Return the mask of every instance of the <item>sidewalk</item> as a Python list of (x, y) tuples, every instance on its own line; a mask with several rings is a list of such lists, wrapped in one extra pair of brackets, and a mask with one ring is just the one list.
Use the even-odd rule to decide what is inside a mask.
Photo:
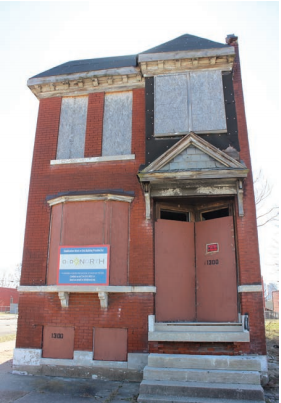
[(101, 402), (99, 403), (136, 402), (139, 390), (139, 383), (115, 381), (108, 381), (87, 379), (65, 378), (53, 377), (16, 375), (11, 373), (12, 369), (12, 352), (16, 341), (7, 342), (0, 343), (0, 403), (11, 403), (15, 402), (20, 403), (60, 403), (65, 402), (74, 403)]

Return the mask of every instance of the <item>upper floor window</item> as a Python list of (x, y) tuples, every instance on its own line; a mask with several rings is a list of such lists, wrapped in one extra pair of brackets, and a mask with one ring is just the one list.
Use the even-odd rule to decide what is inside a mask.
[(169, 75), (155, 76), (155, 101), (154, 132), (155, 136), (182, 134), (192, 131), (197, 133), (220, 132), (226, 132), (226, 122), (223, 91), (222, 76), (221, 71), (200, 71)]
[(68, 97), (62, 98), (59, 132), (57, 152), (56, 159), (64, 159), (83, 158), (84, 156), (85, 141), (86, 123), (87, 119), (88, 99), (87, 95), (82, 97)]
[(111, 93), (105, 94), (103, 126), (102, 152), (102, 156), (126, 155), (131, 153), (132, 122), (132, 91), (127, 92)]

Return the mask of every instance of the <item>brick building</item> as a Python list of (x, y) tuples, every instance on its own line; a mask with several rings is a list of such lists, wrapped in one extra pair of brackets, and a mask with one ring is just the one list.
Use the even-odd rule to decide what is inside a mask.
[[(137, 55), (69, 62), (37, 75), (28, 81), (28, 86), (40, 102), (31, 176), (20, 293), (18, 330), (13, 368), (33, 373), (91, 375), (140, 379), (145, 365), (142, 394), (149, 393), (144, 382), (153, 382), (152, 367), (156, 367), (155, 359), (181, 357), (187, 360), (184, 368), (206, 368), (221, 356), (218, 370), (227, 368), (233, 382), (245, 385), (243, 399), (248, 395), (246, 384), (258, 382), (247, 380), (245, 374), (265, 378), (267, 369), (262, 295), (254, 196), (237, 39), (234, 35), (228, 36), (226, 45), (190, 35), (184, 35)], [(230, 368), (242, 370), (236, 379)], [(190, 357), (196, 359), (196, 364), (188, 364)]]

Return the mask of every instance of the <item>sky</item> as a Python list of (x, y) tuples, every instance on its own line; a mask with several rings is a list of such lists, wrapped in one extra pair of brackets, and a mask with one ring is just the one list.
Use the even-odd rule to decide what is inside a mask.
[[(244, 94), (253, 168), (255, 173), (261, 169), (265, 178), (272, 184), (273, 190), (266, 207), (279, 203), (278, 181), (281, 171), (277, 168), (280, 157), (279, 87), (279, 1), (186, 1), (174, 0), (170, 2), (154, 0), (135, 1), (115, 0), (84, 2), (55, 1), (7, 2), (0, 1), (0, 50), (2, 86), (0, 93), (0, 188), (1, 192), (0, 203), (1, 218), (0, 245), (0, 273), (11, 271), (21, 262), (22, 256), (30, 173), (39, 102), (26, 85), (28, 78), (67, 61), (112, 56), (136, 54), (187, 33), (223, 43), (228, 33), (238, 35)], [(277, 228), (270, 224), (259, 231), (261, 264), (265, 282), (276, 281), (277, 237)]]

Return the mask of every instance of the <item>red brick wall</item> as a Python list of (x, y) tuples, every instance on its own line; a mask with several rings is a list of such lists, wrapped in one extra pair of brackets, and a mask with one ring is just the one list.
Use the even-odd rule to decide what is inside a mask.
[(104, 101), (104, 92), (89, 94), (88, 105), (87, 120), (86, 131), (85, 146), (84, 157), (93, 157), (102, 155), (102, 141), (103, 123)]
[[(136, 156), (136, 160), (68, 165), (50, 165), (50, 160), (55, 159), (59, 126), (61, 98), (44, 99), (40, 101), (29, 196), (21, 285), (46, 285), (46, 276), (51, 209), (46, 202), (46, 195), (54, 195), (60, 192), (105, 189), (121, 189), (135, 192), (135, 198), (130, 207), (130, 220), (129, 283), (133, 285), (154, 285), (152, 224), (145, 220), (145, 208), (143, 192), (137, 178), (138, 167), (145, 162), (145, 106), (144, 89), (135, 89), (133, 93), (132, 142), (132, 151)], [(42, 325), (47, 324), (62, 324), (75, 326), (75, 349), (92, 350), (93, 327), (127, 327), (129, 351), (147, 351), (147, 314), (153, 314), (154, 296), (145, 294), (129, 295), (109, 294), (109, 310), (101, 310), (97, 294), (70, 294), (69, 308), (62, 309), (57, 294), (21, 294), (20, 299), (19, 329), (17, 339), (17, 347), (41, 348), (42, 336)], [(98, 133), (101, 148), (101, 136), (102, 122), (93, 123), (95, 104), (100, 105), (99, 116), (101, 115), (103, 94), (94, 94), (90, 96), (87, 123), (88, 121), (86, 144), (89, 156), (93, 156), (94, 145)]]
[(128, 353), (133, 352), (147, 352), (148, 348), (147, 337), (148, 339), (147, 317), (153, 313), (153, 302), (154, 298), (152, 294), (109, 294), (109, 305), (108, 309), (104, 310), (100, 308), (100, 302), (96, 293), (92, 294), (70, 294), (69, 303), (69, 308), (62, 308), (57, 293), (40, 293), (36, 294), (21, 294), (20, 299), (17, 340), (15, 345), (19, 348), (42, 348), (42, 330), (44, 325), (57, 326), (74, 326), (75, 332), (74, 350), (78, 350), (93, 351), (93, 327), (116, 328), (124, 328), (128, 329)]
[[(41, 99), (40, 104), (31, 177), (24, 250), (21, 285), (41, 285), (46, 283), (47, 257), (51, 209), (46, 202), (46, 195), (54, 195), (60, 192), (105, 189), (121, 189), (135, 192), (135, 198), (130, 207), (129, 285), (154, 285), (153, 255), (153, 220), (145, 220), (145, 206), (143, 192), (137, 178), (138, 167), (145, 162), (145, 104), (144, 89), (135, 89), (133, 93), (132, 152), (136, 156), (136, 160), (68, 165), (50, 165), (50, 160), (55, 160), (60, 116), (61, 98)], [(69, 309), (61, 308), (57, 294), (21, 294), (20, 299), (19, 331), (17, 338), (17, 347), (41, 348), (42, 338), (42, 329), (45, 324), (75, 326), (75, 350), (92, 350), (93, 327), (121, 327), (128, 328), (128, 352), (144, 352), (148, 350), (147, 335), (147, 315), (153, 314), (154, 296), (143, 294), (109, 294), (109, 310), (101, 310), (97, 294), (70, 294)], [(239, 60), (237, 55), (234, 71), (234, 86), (241, 155), (250, 171), (244, 185), (244, 203), (245, 217), (239, 217), (236, 210), (239, 272), (239, 284), (260, 284), (260, 272), (254, 198), (250, 159)], [(195, 354), (237, 354), (252, 353), (265, 354), (264, 328), (262, 302), (262, 293), (244, 293), (240, 296), (241, 312), (249, 314), (251, 333), (251, 343), (149, 343), (150, 352), (173, 352)], [(89, 95), (86, 136), (85, 157), (101, 155), (102, 133), (102, 124), (104, 93)]]
[[(233, 72), (233, 81), (237, 118), (239, 143), (241, 148), (240, 155), (240, 159), (244, 161), (249, 171), (248, 175), (243, 184), (244, 194), (244, 216), (240, 218), (236, 207), (236, 229), (238, 249), (239, 285), (250, 285), (261, 284), (261, 277), (257, 229), (256, 220), (256, 211), (250, 152), (247, 129), (242, 83), (241, 70), (238, 46), (237, 41), (232, 44), (235, 47), (236, 55)], [(244, 293), (240, 294), (241, 313), (244, 314), (248, 312), (251, 330), (251, 340), (248, 352), (252, 353), (265, 354), (266, 349), (265, 344), (264, 322), (263, 299), (262, 292), (258, 293)]]

